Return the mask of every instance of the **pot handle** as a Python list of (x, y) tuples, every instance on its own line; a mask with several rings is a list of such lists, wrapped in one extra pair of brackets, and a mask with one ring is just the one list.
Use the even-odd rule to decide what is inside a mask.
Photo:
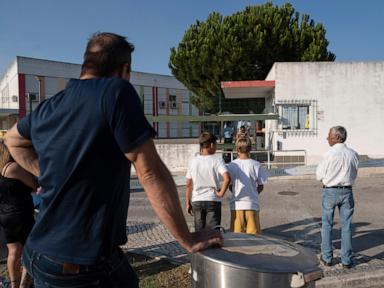
[(291, 288), (298, 288), (303, 287), (307, 284), (311, 282), (313, 282), (322, 278), (323, 276), (323, 271), (321, 270), (317, 270), (305, 274), (298, 272), (297, 274), (293, 274), (291, 280)]

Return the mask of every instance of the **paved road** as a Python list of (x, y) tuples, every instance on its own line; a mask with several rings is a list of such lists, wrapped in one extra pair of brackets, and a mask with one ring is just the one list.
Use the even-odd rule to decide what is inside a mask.
[[(277, 179), (273, 179), (266, 185), (261, 197), (261, 222), (263, 233), (273, 235), (309, 247), (319, 255), (320, 249), (320, 242), (321, 208), (320, 204), (321, 184), (311, 177), (305, 177), (308, 179), (294, 179), (288, 177)], [(359, 177), (354, 188), (354, 195), (356, 205), (353, 224), (354, 233), (353, 242), (356, 266), (352, 270), (344, 271), (337, 265), (330, 268), (323, 267), (327, 279), (333, 278), (338, 279), (342, 276), (350, 277), (355, 276), (359, 273), (364, 272), (361, 277), (367, 277), (367, 271), (384, 271), (379, 269), (384, 269), (384, 188), (384, 174), (377, 174), (361, 173), (364, 175)], [(159, 222), (151, 208), (143, 191), (132, 192), (127, 225), (128, 241), (126, 248), (154, 256), (165, 256), (177, 261), (185, 262), (189, 260), (184, 250), (175, 242), (173, 238)], [(338, 212), (335, 216), (336, 223), (334, 234), (335, 259), (339, 262), (340, 236), (338, 222)], [(224, 200), (223, 207), (222, 224), (225, 228), (229, 228), (229, 216), (228, 199)], [(184, 187), (179, 187), (178, 191), (183, 205), (184, 205)], [(188, 223), (192, 230), (193, 218), (186, 214)], [(358, 286), (342, 286), (346, 287), (360, 287)]]
[[(328, 267), (322, 267), (326, 276), (323, 280), (316, 282), (316, 287), (384, 287), (384, 173), (378, 173), (370, 168), (364, 168), (354, 187), (354, 194), (356, 206), (353, 224), (354, 231), (353, 242), (356, 266), (352, 269), (347, 271), (343, 270), (338, 266)], [(261, 195), (261, 222), (263, 233), (272, 235), (309, 247), (319, 255), (320, 249), (320, 242), (321, 208), (320, 204), (321, 184), (308, 175), (300, 179), (289, 177), (272, 178)], [(188, 256), (160, 222), (154, 213), (143, 191), (134, 191), (131, 195), (131, 200), (127, 222), (128, 243), (124, 245), (126, 249), (152, 256), (168, 257), (174, 261), (184, 263), (189, 261)], [(336, 212), (335, 239), (333, 243), (335, 249), (335, 259), (339, 261), (340, 235), (338, 228), (338, 215)], [(222, 224), (225, 228), (229, 228), (229, 219), (228, 194), (223, 203)], [(184, 206), (184, 187), (178, 187), (181, 202)], [(193, 228), (193, 218), (185, 214), (189, 227)], [(3, 242), (0, 253), (4, 258), (6, 251)]]

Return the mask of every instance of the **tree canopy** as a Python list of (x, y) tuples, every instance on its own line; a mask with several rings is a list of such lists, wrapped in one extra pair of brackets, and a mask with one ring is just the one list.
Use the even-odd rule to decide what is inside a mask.
[(233, 101), (223, 98), (220, 86), (220, 81), (252, 80), (265, 78), (274, 62), (305, 61), (335, 61), (335, 55), (327, 50), (328, 42), (325, 36), (326, 31), (322, 24), (316, 23), (306, 14), (300, 15), (290, 3), (275, 7), (271, 2), (262, 5), (250, 6), (232, 15), (224, 17), (216, 12), (211, 13), (204, 22), (197, 21), (187, 29), (177, 48), (171, 48), (169, 66), (174, 76), (195, 94), (190, 101), (201, 110), (208, 112), (218, 112), (219, 100), (223, 111), (230, 111), (234, 113), (244, 113), (247, 108), (252, 107), (252, 100), (243, 101), (242, 107), (236, 107), (238, 111), (233, 111)]

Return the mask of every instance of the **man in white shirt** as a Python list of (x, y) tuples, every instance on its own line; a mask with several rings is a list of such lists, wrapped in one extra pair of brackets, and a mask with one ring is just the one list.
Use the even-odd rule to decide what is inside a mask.
[[(217, 192), (224, 194), (228, 187), (230, 182), (230, 177), (223, 160), (219, 155), (215, 155), (217, 142), (217, 137), (208, 132), (204, 132), (199, 136), (200, 150), (200, 154), (192, 159), (189, 164), (186, 176), (186, 209), (189, 214), (194, 216), (195, 231), (199, 231), (205, 229), (210, 229), (220, 224), (221, 220), (221, 198), (216, 195)], [(220, 176), (223, 176), (223, 182), (220, 187)]]
[(317, 166), (316, 179), (323, 182), (322, 205), (322, 228), (321, 232), (322, 240), (321, 248), (322, 252), (321, 261), (325, 266), (331, 266), (333, 257), (332, 242), (332, 230), (334, 222), (334, 211), (337, 206), (339, 210), (341, 230), (341, 263), (344, 268), (351, 268), (353, 264), (352, 261), (352, 235), (351, 230), (354, 207), (354, 202), (352, 190), (352, 186), (356, 180), (359, 162), (357, 153), (346, 146), (347, 132), (345, 128), (341, 126), (335, 126), (330, 129), (327, 140), (331, 148), (328, 152), (324, 154), (321, 163)]

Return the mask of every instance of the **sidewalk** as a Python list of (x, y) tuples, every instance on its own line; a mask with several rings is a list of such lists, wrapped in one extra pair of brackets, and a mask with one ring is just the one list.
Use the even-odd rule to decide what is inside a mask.
[[(355, 254), (355, 266), (348, 270), (344, 269), (338, 264), (331, 267), (321, 267), (324, 272), (324, 278), (316, 282), (316, 287), (384, 287), (384, 229), (382, 207), (384, 200), (384, 193), (382, 193), (384, 185), (384, 168), (376, 162), (375, 165), (362, 167), (359, 171), (359, 177), (354, 188), (356, 207), (354, 219), (354, 231), (353, 242)], [(320, 196), (321, 186), (314, 178), (313, 172), (309, 173), (314, 168), (308, 167), (298, 168), (289, 176), (272, 176), (261, 197), (261, 218), (263, 233), (297, 243), (313, 250), (319, 256), (321, 239), (320, 232), (321, 219)], [(154, 214), (146, 199), (145, 193), (141, 191), (132, 192), (127, 227), (128, 243), (123, 247), (128, 250), (154, 257), (165, 257), (176, 263), (189, 263), (189, 257), (184, 249), (182, 249)], [(340, 237), (337, 224), (336, 224), (333, 243), (335, 248), (334, 259), (339, 263), (340, 251)], [(229, 212), (228, 203), (224, 200), (223, 207), (223, 227), (229, 228)], [(184, 185), (184, 175), (175, 175), (174, 180), (180, 185)], [(179, 187), (180, 203), (184, 203), (184, 187)], [(193, 227), (193, 218), (185, 214), (189, 227)], [(339, 215), (335, 215), (336, 223)]]
[[(285, 169), (281, 168), (272, 169), (268, 170), (268, 175), (270, 180), (295, 179), (315, 179), (316, 165), (308, 165), (306, 166), (299, 166)], [(370, 159), (372, 160), (362, 161), (359, 166), (359, 175), (364, 176), (376, 174), (384, 174), (384, 159)], [(173, 174), (173, 178), (177, 186), (184, 186), (186, 182), (185, 176), (185, 172), (178, 171)], [(131, 181), (131, 189), (135, 190), (142, 189), (141, 185), (135, 175), (133, 175)]]

